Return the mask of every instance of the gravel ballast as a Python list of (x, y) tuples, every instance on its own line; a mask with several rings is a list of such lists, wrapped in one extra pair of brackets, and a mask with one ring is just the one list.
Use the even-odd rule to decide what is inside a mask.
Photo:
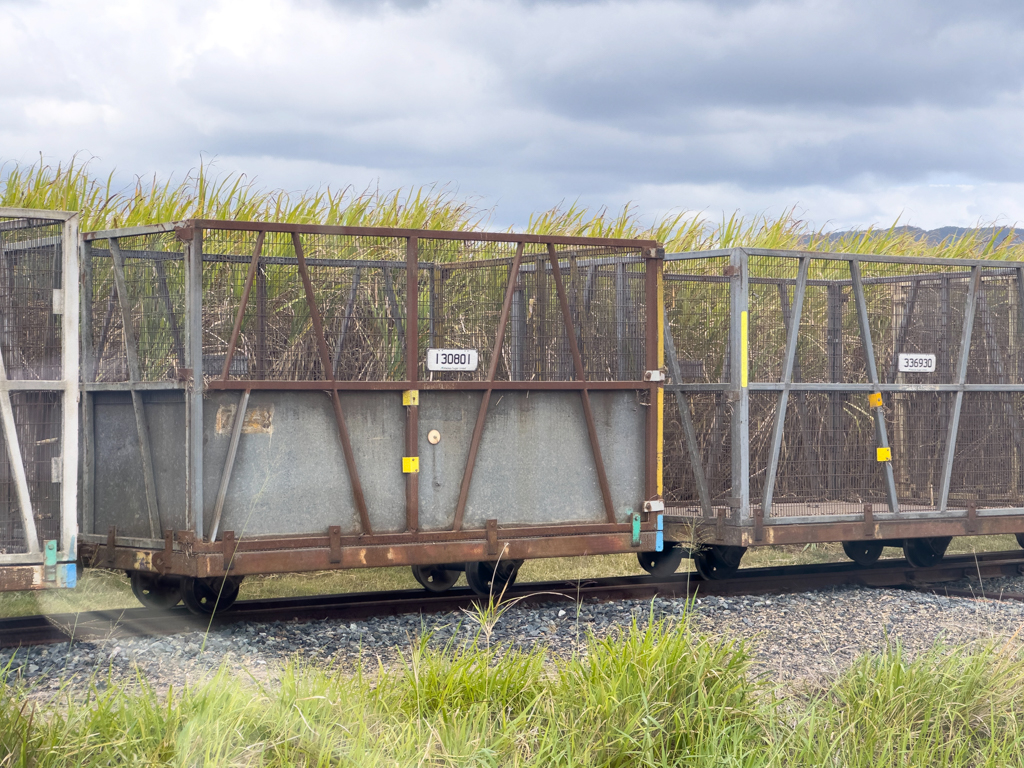
[[(433, 646), (487, 641), (474, 613), (458, 613), (398, 616), (351, 622), (328, 620), (305, 622), (241, 623), (203, 633), (197, 632), (158, 637), (117, 638), (101, 641), (0, 650), (0, 667), (10, 666), (9, 676), (46, 689), (135, 680), (140, 673), (158, 690), (202, 679), (224, 663), (264, 680), (294, 657), (373, 673), (379, 665), (397, 663), (425, 631), (430, 633)], [(898, 643), (911, 654), (932, 647), (937, 640), (954, 646), (981, 640), (1015, 639), (1024, 621), (1024, 603), (954, 597), (892, 589), (839, 588), (834, 590), (754, 597), (696, 598), (689, 619), (693, 630), (710, 638), (746, 640), (755, 659), (755, 673), (775, 680), (824, 680), (845, 669), (856, 656)], [(542, 643), (550, 654), (566, 655), (583, 650), (588, 632), (604, 637), (635, 620), (644, 624), (650, 615), (678, 622), (686, 618), (686, 599), (658, 599), (651, 601), (560, 603), (511, 608), (494, 623), (489, 640), (492, 647), (531, 649)], [(1024, 579), (999, 579), (1000, 584), (974, 581), (976, 593), (1024, 592)]]

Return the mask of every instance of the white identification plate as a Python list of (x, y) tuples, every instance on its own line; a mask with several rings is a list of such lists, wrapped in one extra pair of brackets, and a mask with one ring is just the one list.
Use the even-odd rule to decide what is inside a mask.
[(935, 371), (936, 367), (936, 354), (910, 353), (900, 353), (898, 356), (898, 371), (903, 372), (926, 373), (931, 373)]
[(427, 349), (427, 370), (434, 371), (475, 371), (478, 366), (478, 355), (477, 350), (437, 349)]

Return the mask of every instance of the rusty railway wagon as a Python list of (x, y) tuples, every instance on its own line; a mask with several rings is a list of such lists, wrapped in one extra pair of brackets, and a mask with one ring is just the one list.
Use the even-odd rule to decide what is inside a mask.
[[(660, 330), (657, 314), (661, 252), (655, 242), (517, 235), (199, 221), (82, 234), (79, 251), (81, 359), (74, 385), (81, 393), (79, 437), (52, 446), (79, 475), (63, 479), (69, 495), (64, 515), (78, 507), (77, 554), (83, 565), (127, 570), (137, 597), (152, 607), (184, 601), (195, 612), (229, 606), (246, 574), (408, 564), (427, 590), (447, 589), (464, 570), (471, 587), (482, 594), (512, 581), (524, 558), (656, 550), (660, 547), (658, 485)], [(25, 273), (28, 288), (51, 301), (52, 281)], [(25, 529), (8, 512), (12, 541)], [(32, 220), (22, 212), (8, 215), (11, 222)], [(80, 449), (81, 460), (70, 463), (70, 446)], [(9, 493), (7, 510), (20, 509)]]
[(1024, 391), (1024, 266), (1010, 263), (741, 250), (665, 255), (656, 242), (196, 220), (79, 235), (75, 215), (0, 209), (0, 406), (4, 443), (0, 467), (0, 589), (74, 586), (77, 564), (127, 571), (138, 599), (153, 607), (185, 602), (196, 613), (230, 606), (246, 574), (407, 565), (428, 591), (447, 590), (462, 573), (481, 595), (512, 582), (525, 558), (632, 552), (653, 575), (675, 571), (686, 555), (712, 579), (734, 572), (747, 546), (840, 540), (853, 560), (870, 563), (888, 546), (902, 546), (915, 566), (939, 560), (951, 536), (1024, 531), (1021, 408)]

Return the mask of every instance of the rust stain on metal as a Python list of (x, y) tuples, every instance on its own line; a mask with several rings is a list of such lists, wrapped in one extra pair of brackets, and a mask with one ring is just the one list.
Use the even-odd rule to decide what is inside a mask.
[(498, 523), (497, 519), (490, 519), (486, 521), (486, 529), (487, 551), (489, 555), (496, 555), (498, 552), (498, 544), (497, 527)]
[(133, 570), (140, 571), (150, 571), (155, 570), (153, 566), (153, 552), (141, 550), (134, 550), (134, 566)]
[[(273, 427), (274, 405), (270, 404), (249, 406), (246, 411), (242, 426), (242, 434), (273, 434)], [(220, 406), (217, 411), (215, 429), (217, 435), (230, 435), (233, 426), (236, 409), (236, 404), (226, 404)]]

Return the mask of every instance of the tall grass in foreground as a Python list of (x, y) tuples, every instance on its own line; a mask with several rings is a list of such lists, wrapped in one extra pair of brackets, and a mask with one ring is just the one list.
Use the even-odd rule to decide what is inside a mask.
[[(52, 165), (42, 160), (29, 166), (9, 162), (0, 166), (0, 206), (79, 211), (86, 231), (195, 218), (211, 218), (359, 226), (377, 226), (448, 230), (486, 230), (494, 211), (480, 207), (478, 200), (460, 198), (455, 187), (434, 185), (387, 192), (372, 188), (360, 191), (351, 186), (321, 188), (295, 192), (264, 188), (242, 174), (218, 174), (210, 165), (202, 164), (179, 181), (137, 178), (134, 184), (121, 189), (114, 186), (113, 174), (101, 178), (90, 171), (89, 164), (74, 156), (69, 162)], [(872, 228), (837, 238), (810, 227), (791, 209), (777, 217), (732, 215), (716, 222), (685, 208), (652, 222), (630, 203), (617, 212), (570, 203), (532, 214), (523, 229), (527, 233), (655, 239), (672, 252), (743, 246), (752, 247), (901, 255), (1024, 260), (1024, 246), (1012, 237), (1001, 239), (998, 224), (978, 224), (985, 230), (933, 245), (894, 224), (887, 229)]]
[(399, 664), (368, 678), (293, 662), (274, 685), (242, 680), (226, 668), (209, 681), (159, 697), (142, 682), (130, 688), (118, 686), (45, 703), (0, 680), (0, 766), (182, 765), (681, 766), (940, 766), (1020, 765), (1024, 759), (1024, 728), (1019, 720), (1024, 680), (1024, 661), (1019, 653), (993, 647), (956, 651), (939, 648), (911, 662), (896, 648), (879, 656), (866, 656), (831, 685), (798, 693), (753, 680), (749, 655), (743, 645), (698, 637), (685, 628), (655, 622), (607, 640), (590, 639), (584, 654), (567, 660), (545, 660), (543, 649), (503, 655), (482, 647), (431, 649), (424, 640)]

